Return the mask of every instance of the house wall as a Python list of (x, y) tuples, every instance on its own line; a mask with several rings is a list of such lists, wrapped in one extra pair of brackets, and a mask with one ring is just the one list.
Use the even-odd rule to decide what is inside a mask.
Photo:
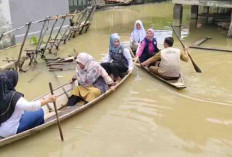
[[(30, 21), (34, 21), (38, 20), (43, 19), (46, 17), (54, 16), (59, 15), (64, 15), (68, 13), (69, 13), (69, 4), (68, 0), (9, 0), (10, 12), (11, 17), (12, 25), (13, 28), (17, 28), (24, 25), (28, 22)], [(30, 29), (29, 36), (34, 35), (38, 35), (42, 27), (42, 23), (38, 24), (33, 24)], [(26, 30), (24, 29), (23, 29), (16, 32), (16, 39), (17, 41), (21, 41)], [(57, 28), (61, 22), (61, 20), (56, 24)], [(52, 23), (51, 21), (50, 26), (51, 28)], [(65, 23), (68, 24), (68, 21)]]
[[(0, 0), (0, 34), (1, 34), (8, 31), (12, 28), (11, 23), (10, 9), (9, 4), (9, 0)], [(5, 47), (11, 46), (13, 44), (14, 40), (12, 37), (12, 35), (8, 35), (3, 38), (2, 39), (0, 42), (0, 49), (4, 48)]]

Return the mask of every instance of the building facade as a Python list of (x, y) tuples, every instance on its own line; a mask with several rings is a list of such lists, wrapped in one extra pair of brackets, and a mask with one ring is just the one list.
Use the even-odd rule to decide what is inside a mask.
[[(6, 31), (20, 27), (24, 25), (30, 21), (34, 21), (46, 18), (47, 17), (59, 15), (63, 15), (69, 13), (69, 1), (67, 0), (0, 0), (0, 33), (6, 32)], [(8, 47), (9, 45), (14, 44), (15, 41), (21, 41), (22, 37), (23, 37), (26, 30), (25, 29), (21, 29), (17, 31), (4, 37), (0, 42), (0, 48), (4, 47)], [(38, 34), (41, 29), (42, 25), (42, 23), (38, 24), (36, 24), (32, 25), (29, 33), (29, 37), (31, 35)]]
[[(220, 15), (220, 18), (224, 16), (225, 21), (221, 20), (220, 21), (220, 25), (225, 26), (225, 28), (228, 28), (228, 37), (232, 38), (232, 0), (173, 0), (171, 1), (175, 4), (173, 12), (173, 25), (179, 27), (177, 26), (181, 26), (182, 22), (183, 6), (184, 5), (191, 5), (191, 15), (190, 13), (191, 18), (196, 19), (200, 16), (202, 17), (203, 16), (208, 19), (208, 18), (212, 18), (215, 21), (217, 21), (217, 19)], [(200, 9), (198, 8), (201, 8), (201, 12), (199, 11)], [(213, 12), (210, 12), (210, 10), (213, 10)]]

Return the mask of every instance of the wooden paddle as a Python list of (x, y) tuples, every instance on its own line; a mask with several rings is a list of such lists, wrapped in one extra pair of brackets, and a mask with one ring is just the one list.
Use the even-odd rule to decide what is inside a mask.
[[(201, 73), (202, 71), (200, 69), (193, 60), (190, 54), (188, 52), (188, 55), (193, 65), (196, 72)], [(174, 33), (178, 39), (184, 49), (186, 48), (182, 41), (181, 41), (174, 28), (173, 27), (172, 25), (171, 28), (172, 28)]]
[[(56, 102), (53, 102), (56, 115), (58, 127), (59, 129), (61, 140), (64, 141), (63, 135), (60, 122), (57, 109)], [(54, 95), (52, 85), (49, 81), (49, 85), (50, 89), (52, 95)]]

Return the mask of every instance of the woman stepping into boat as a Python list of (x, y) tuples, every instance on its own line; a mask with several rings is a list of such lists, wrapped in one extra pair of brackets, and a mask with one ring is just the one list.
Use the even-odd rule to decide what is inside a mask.
[(143, 41), (146, 36), (146, 32), (143, 26), (142, 21), (138, 20), (137, 20), (134, 25), (134, 29), (132, 33), (131, 34), (130, 40), (131, 44), (131, 48), (134, 53), (136, 51), (139, 44), (139, 43)]
[(76, 74), (76, 78), (74, 79), (77, 79), (79, 85), (72, 91), (72, 94), (68, 101), (68, 106), (73, 106), (77, 104), (78, 102), (83, 101), (87, 103), (95, 99), (102, 94), (106, 92), (109, 88), (110, 87), (113, 91), (114, 89), (114, 83), (105, 70), (101, 67), (100, 63), (97, 62), (93, 59), (94, 58), (86, 53), (81, 53), (77, 56), (76, 63), (77, 61)]
[(154, 39), (154, 30), (152, 29), (148, 29), (146, 35), (146, 36), (142, 42), (141, 42), (137, 56), (139, 59), (140, 63), (144, 62), (145, 61), (156, 54), (159, 50), (157, 46), (157, 41), (155, 37)]
[(123, 73), (132, 72), (133, 68), (132, 58), (130, 53), (129, 49), (123, 47), (122, 43), (121, 45), (120, 36), (116, 33), (112, 34), (111, 33), (110, 40), (109, 53), (106, 55), (103, 61), (103, 63), (101, 63), (101, 65), (107, 72), (116, 83), (120, 82)]
[[(162, 50), (154, 56), (146, 61), (142, 63), (143, 66), (149, 66), (149, 69), (152, 73), (156, 74), (167, 80), (171, 80), (178, 79), (180, 75), (180, 60), (187, 62), (188, 62), (189, 59), (188, 54), (188, 50), (186, 49), (183, 51), (178, 50), (180, 49), (174, 48), (172, 47), (174, 42), (173, 38), (171, 37), (167, 37), (164, 41), (164, 49)], [(150, 66), (149, 65), (156, 62), (156, 61), (160, 61), (159, 66)]]
[(55, 102), (56, 98), (55, 96), (48, 96), (47, 99), (40, 100), (33, 102), (29, 102), (25, 99), (23, 98), (23, 94), (16, 91), (15, 88), (17, 84), (18, 80), (18, 73), (15, 71), (5, 71), (0, 74), (0, 136), (3, 137), (8, 137), (32, 128), (42, 124), (44, 123), (44, 113), (40, 106), (42, 106), (51, 102)]

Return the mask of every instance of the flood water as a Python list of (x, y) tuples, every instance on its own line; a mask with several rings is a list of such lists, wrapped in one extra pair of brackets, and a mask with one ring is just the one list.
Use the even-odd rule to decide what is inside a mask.
[[(57, 126), (50, 127), (43, 131), (30, 137), (0, 148), (0, 157), (42, 157), (72, 157), (76, 156), (85, 157), (152, 157), (156, 156), (163, 157), (221, 157), (232, 156), (232, 99), (231, 95), (232, 81), (232, 53), (207, 51), (190, 49), (192, 57), (204, 73), (196, 73), (191, 63), (182, 63), (182, 71), (187, 88), (180, 91), (174, 89), (166, 85), (147, 74), (147, 73), (136, 67), (133, 73), (117, 91), (90, 108), (72, 118), (62, 122), (62, 125), (65, 141), (61, 143)], [(104, 53), (107, 52), (110, 34), (116, 32), (120, 34), (123, 41), (127, 41), (133, 28), (134, 23), (137, 19), (141, 19), (144, 23), (146, 29), (152, 27), (156, 29), (156, 34), (159, 44), (162, 44), (164, 37), (172, 34), (170, 26), (172, 22), (172, 11), (173, 5), (170, 3), (163, 3), (159, 4), (151, 4), (136, 6), (126, 7), (96, 12), (94, 16), (90, 31), (86, 34), (77, 37), (66, 44), (61, 46), (58, 55), (61, 56), (66, 56), (73, 53), (74, 48), (79, 52), (87, 52), (94, 56), (97, 60), (101, 59)], [(31, 100), (49, 91), (48, 84), (49, 81), (53, 82), (54, 87), (69, 81), (74, 72), (72, 71), (49, 73), (45, 64), (41, 62), (33, 69), (26, 73), (20, 73), (20, 79), (17, 89), (25, 94), (26, 99)], [(228, 49), (232, 49), (232, 40), (226, 38), (226, 31), (220, 29), (213, 26), (203, 24), (198, 28), (195, 27), (195, 22), (189, 19), (190, 8), (185, 6), (184, 10), (183, 27), (181, 33), (185, 44), (189, 46), (196, 41), (206, 36), (213, 38), (201, 46)], [(15, 48), (1, 52), (1, 58), (11, 55), (19, 51)], [(174, 46), (181, 48), (180, 43), (176, 40)]]

